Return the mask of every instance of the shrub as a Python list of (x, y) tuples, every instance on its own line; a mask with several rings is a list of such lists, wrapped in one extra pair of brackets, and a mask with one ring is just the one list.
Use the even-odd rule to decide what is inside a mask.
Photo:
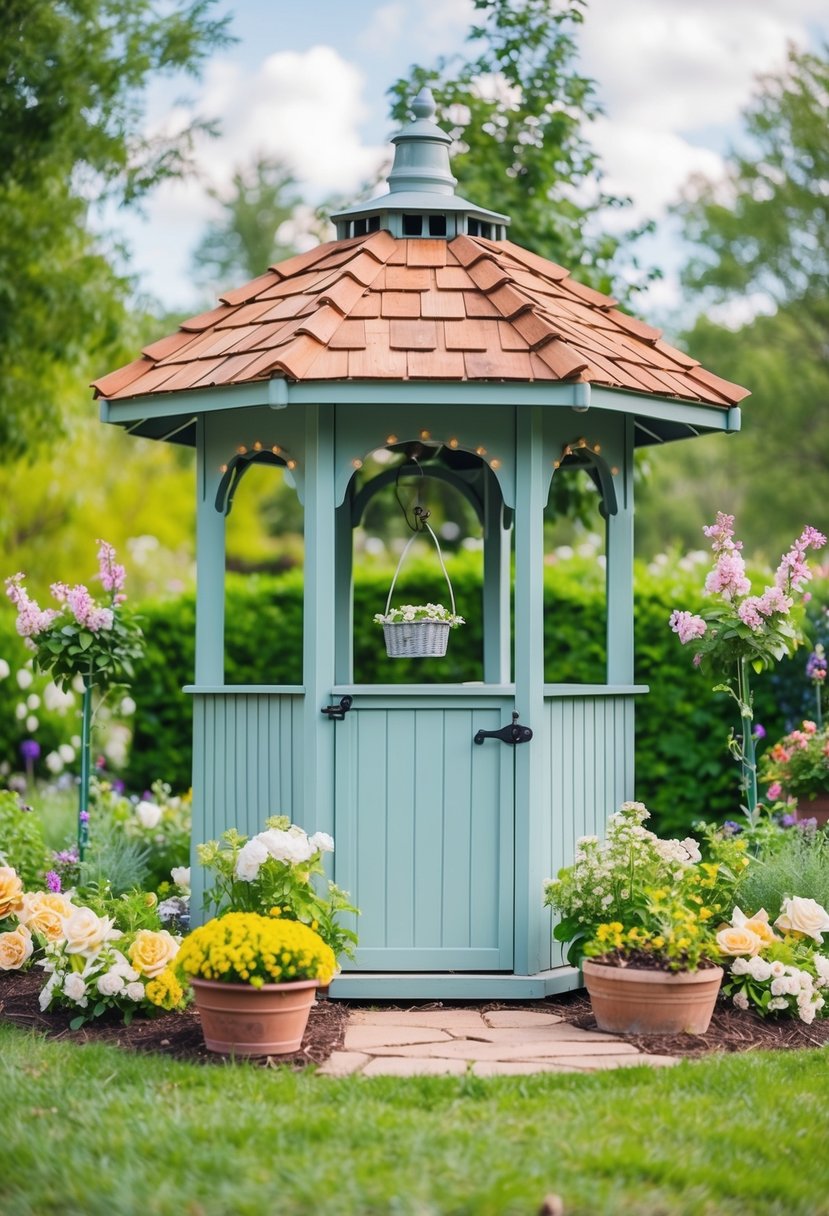
[(804, 830), (804, 825), (798, 825), (782, 833), (773, 846), (762, 850), (742, 876), (739, 882), (735, 898), (740, 907), (751, 909), (764, 908), (772, 921), (779, 915), (784, 899), (795, 896), (814, 900), (823, 907), (829, 906), (829, 837), (822, 831)]
[(0, 864), (13, 867), (17, 872), (25, 889), (32, 890), (43, 885), (44, 875), (49, 867), (49, 855), (45, 845), (41, 820), (37, 814), (23, 803), (16, 793), (5, 790), (0, 792)]

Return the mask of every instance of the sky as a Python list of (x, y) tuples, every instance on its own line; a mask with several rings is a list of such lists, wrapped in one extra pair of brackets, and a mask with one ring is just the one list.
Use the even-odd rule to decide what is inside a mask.
[[(474, 13), (472, 0), (286, 0), (236, 0), (231, 28), (238, 41), (210, 58), (200, 82), (160, 82), (148, 94), (147, 131), (175, 130), (194, 112), (221, 119), (222, 136), (197, 145), (197, 176), (186, 183), (167, 183), (155, 193), (142, 218), (122, 214), (104, 217), (127, 241), (139, 287), (170, 311), (202, 308), (204, 297), (191, 283), (191, 253), (218, 206), (207, 191), (227, 186), (235, 169), (263, 152), (292, 162), (306, 198), (313, 204), (332, 194), (348, 199), (383, 163), (394, 128), (388, 117), (387, 88), (415, 62), (431, 65), (438, 55), (460, 51)], [(582, 71), (596, 81), (605, 115), (589, 126), (589, 138), (603, 161), (605, 190), (632, 198), (632, 206), (614, 220), (625, 228), (646, 218), (658, 222), (648, 253), (666, 272), (641, 300), (640, 314), (658, 323), (684, 310), (677, 272), (686, 253), (667, 211), (692, 173), (721, 177), (726, 151), (740, 137), (739, 115), (751, 99), (758, 75), (781, 68), (789, 42), (805, 48), (829, 38), (829, 7), (824, 0), (588, 0), (585, 21), (578, 35)]]

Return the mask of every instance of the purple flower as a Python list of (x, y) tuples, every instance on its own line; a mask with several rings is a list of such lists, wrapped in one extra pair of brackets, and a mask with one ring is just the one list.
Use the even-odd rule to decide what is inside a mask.
[(32, 763), (38, 760), (41, 754), (41, 746), (36, 740), (30, 739), (26, 739), (21, 742), (20, 747), (20, 751), (23, 758), (26, 763)]
[(124, 781), (117, 777), (112, 779), (112, 787), (114, 792), (118, 794), (123, 794), (126, 788)]
[(90, 816), (88, 811), (84, 810), (79, 813), (79, 822), (82, 824), (88, 824)]
[(795, 816), (789, 813), (787, 813), (781, 816), (780, 823), (781, 827), (788, 828), (794, 826), (797, 822)]
[(826, 679), (827, 673), (827, 661), (823, 646), (819, 645), (810, 655), (806, 665), (806, 675), (808, 679), (817, 682), (822, 682)]
[(765, 729), (761, 724), (757, 723), (754, 727), (753, 734), (756, 739), (763, 739), (766, 737), (767, 733)]
[(53, 870), (49, 870), (45, 876), (47, 888), (51, 892), (60, 893), (61, 889), (61, 877)]
[(53, 861), (62, 864), (76, 864), (79, 859), (77, 851), (72, 849), (53, 852)]
[(729, 820), (724, 822), (722, 829), (722, 834), (729, 836), (736, 835), (742, 832), (742, 825), (735, 821)]

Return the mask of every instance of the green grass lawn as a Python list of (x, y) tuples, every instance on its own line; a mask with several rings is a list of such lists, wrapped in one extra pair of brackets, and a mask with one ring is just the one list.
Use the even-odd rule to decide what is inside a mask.
[(446, 1078), (332, 1080), (239, 1064), (198, 1066), (96, 1046), (49, 1041), (0, 1025), (0, 1212), (5, 1216), (246, 1216), (467, 1213), (532, 1215), (550, 1190), (564, 1197), (566, 1216), (827, 1216), (829, 1212), (829, 1051), (737, 1055), (685, 1063), (671, 1070), (627, 1069), (597, 1074), (490, 1079)]

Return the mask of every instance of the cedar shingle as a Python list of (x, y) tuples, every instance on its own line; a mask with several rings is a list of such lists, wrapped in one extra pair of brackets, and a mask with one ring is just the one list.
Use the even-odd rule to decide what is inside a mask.
[(568, 379), (585, 370), (587, 366), (587, 361), (559, 339), (555, 339), (537, 349), (536, 354), (554, 373), (559, 379)]
[(411, 267), (445, 267), (447, 255), (447, 242), (443, 239), (431, 238), (407, 239), (406, 258), (406, 264)]
[(145, 374), (153, 365), (148, 358), (139, 358), (122, 367), (91, 382), (97, 394), (107, 398), (113, 398)]
[(530, 380), (529, 352), (508, 352), (495, 350), (486, 352), (465, 352), (464, 357), (467, 375), (471, 379), (503, 379)]
[(463, 291), (463, 298), (467, 317), (474, 318), (496, 318), (500, 315), (495, 307), (486, 295), (480, 293)]
[(438, 346), (437, 328), (436, 322), (422, 319), (414, 320), (395, 319), (390, 321), (389, 344), (392, 349), (431, 351)]
[(488, 349), (494, 340), (494, 323), (476, 319), (468, 319), (463, 321), (447, 320), (443, 322), (445, 347), (449, 350), (470, 350), (483, 351)]
[(428, 292), (423, 292), (420, 297), (421, 305), (421, 316), (430, 318), (443, 319), (459, 319), (465, 317), (465, 308), (461, 293), (433, 290)]
[(343, 316), (347, 315), (362, 296), (365, 289), (362, 284), (350, 277), (345, 276), (322, 291), (318, 298), (320, 303), (331, 304), (338, 309)]
[(232, 306), (243, 304), (255, 299), (264, 290), (274, 285), (275, 277), (273, 273), (268, 271), (238, 288), (224, 292), (219, 298), (223, 302)]
[(498, 310), (502, 316), (509, 319), (517, 316), (521, 313), (531, 310), (533, 306), (526, 296), (507, 283), (488, 293), (489, 298)]
[(460, 352), (437, 350), (432, 352), (409, 351), (407, 355), (407, 368), (409, 377), (413, 379), (429, 379), (440, 380), (444, 379), (463, 380), (465, 373), (464, 355)]
[(327, 344), (330, 339), (342, 322), (342, 315), (338, 310), (329, 305), (323, 305), (308, 318), (303, 320), (297, 331), (300, 334), (306, 334), (315, 338), (323, 345)]
[(487, 293), (509, 281), (509, 273), (489, 256), (472, 264), (468, 268), (468, 273), (477, 287)]
[(152, 343), (142, 348), (142, 354), (156, 362), (167, 358), (181, 350), (195, 340), (192, 332), (181, 330), (175, 333)]
[(475, 284), (465, 269), (459, 266), (447, 266), (441, 268), (437, 268), (435, 272), (436, 283), (438, 288), (443, 291), (450, 290), (474, 289)]
[(370, 343), (363, 351), (348, 351), (348, 372), (350, 377), (356, 379), (405, 379), (407, 375), (407, 359), (406, 352), (392, 350), (376, 343)]
[(383, 282), (375, 284), (378, 289), (409, 291), (428, 291), (432, 285), (432, 270), (428, 267), (398, 266), (386, 266)]
[(363, 320), (348, 319), (343, 321), (328, 343), (329, 349), (335, 350), (362, 349), (366, 344), (366, 326)]
[(419, 293), (405, 292), (382, 292), (381, 313), (383, 317), (411, 318), (420, 316), (420, 298)]

